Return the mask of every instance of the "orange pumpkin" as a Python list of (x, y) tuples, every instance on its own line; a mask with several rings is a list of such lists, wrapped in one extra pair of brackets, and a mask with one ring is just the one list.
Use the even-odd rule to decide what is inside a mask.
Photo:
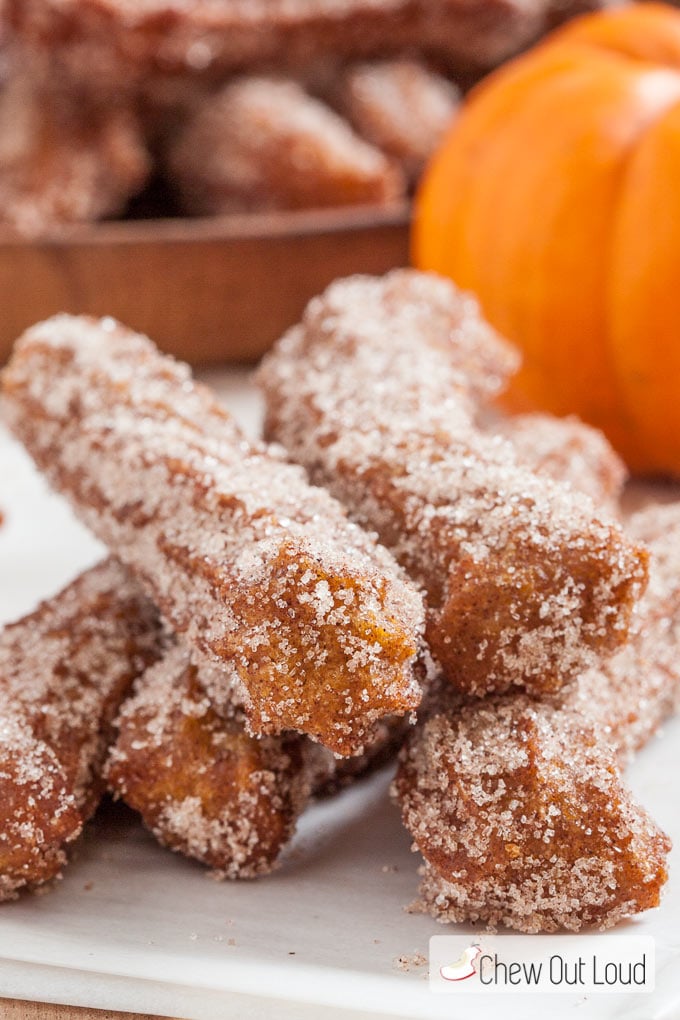
[(574, 412), (603, 429), (635, 470), (680, 474), (680, 11), (652, 2), (580, 18), (495, 73), (473, 91), (426, 175), (416, 202), (412, 255), (417, 266), (443, 273), (477, 294), (489, 321), (524, 350), (525, 362), (508, 396), (513, 409), (540, 407), (558, 414)]

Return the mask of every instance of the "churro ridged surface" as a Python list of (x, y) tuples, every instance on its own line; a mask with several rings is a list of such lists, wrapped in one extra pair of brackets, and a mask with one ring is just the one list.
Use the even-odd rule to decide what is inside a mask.
[(26, 332), (3, 374), (5, 418), (54, 487), (68, 496), (79, 516), (143, 582), (168, 621), (207, 663), (220, 664), (218, 689), (208, 691), (217, 706), (239, 694), (254, 732), (273, 734), (292, 728), (310, 734), (340, 754), (358, 753), (377, 719), (416, 708), (421, 694), (412, 670), (422, 627), (422, 600), (385, 550), (346, 517), (340, 505), (323, 490), (308, 485), (304, 473), (265, 449), (248, 444), (208, 390), (193, 382), (187, 367), (159, 354), (150, 341), (111, 321), (59, 316)]
[(522, 466), (507, 441), (480, 433), (473, 420), (477, 402), (496, 393), (515, 366), (515, 353), (484, 324), (474, 300), (435, 276), (403, 270), (380, 279), (357, 277), (337, 282), (308, 306), (301, 324), (292, 329), (265, 360), (259, 376), (267, 401), (266, 432), (348, 507), (356, 520), (372, 528), (426, 593), (429, 610), (427, 636), (433, 653), (457, 688), (477, 695), (521, 686), (536, 693), (555, 689), (625, 642), (633, 608), (646, 582), (646, 552), (625, 538), (620, 526), (599, 513), (587, 498)]
[(87, 572), (60, 594), (40, 605), (33, 614), (5, 628), (0, 637), (0, 899), (12, 896), (22, 886), (39, 884), (58, 874), (65, 860), (63, 845), (75, 838), (97, 805), (104, 787), (101, 772), (111, 734), (112, 719), (133, 680), (160, 655), (164, 640), (156, 613), (138, 586), (115, 561), (109, 560)]
[(256, 738), (247, 733), (242, 712), (235, 707), (231, 719), (216, 715), (185, 648), (175, 647), (138, 682), (134, 696), (126, 701), (117, 722), (118, 736), (107, 763), (107, 778), (112, 791), (138, 812), (162, 844), (207, 864), (220, 878), (252, 878), (270, 871), (293, 832), (296, 820), (308, 801), (315, 775), (314, 760), (318, 747), (299, 735)]

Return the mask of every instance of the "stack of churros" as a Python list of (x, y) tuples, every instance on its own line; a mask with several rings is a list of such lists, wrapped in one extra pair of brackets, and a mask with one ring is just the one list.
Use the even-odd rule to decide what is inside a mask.
[(348, 507), (356, 521), (374, 530), (427, 595), (429, 647), (457, 689), (476, 695), (521, 687), (534, 694), (556, 689), (626, 641), (632, 610), (645, 585), (647, 553), (624, 535), (622, 528), (584, 496), (529, 469), (502, 438), (482, 432), (475, 423), (475, 404), (501, 385), (514, 364), (514, 353), (483, 324), (475, 304), (442, 279), (409, 271), (396, 271), (383, 279), (357, 278), (337, 282), (309, 305), (301, 324), (293, 328), (265, 361), (260, 377), (267, 400), (266, 431)]
[[(286, 463), (279, 450), (249, 443), (208, 390), (192, 381), (188, 368), (160, 355), (151, 342), (111, 321), (62, 316), (37, 326), (21, 339), (3, 376), (5, 418), (52, 483), (69, 497), (76, 512), (116, 554), (127, 582), (138, 590), (154, 626), (138, 623), (147, 641), (159, 632), (164, 652), (140, 677), (132, 698), (122, 709), (106, 772), (110, 788), (137, 809), (161, 840), (231, 877), (259, 875), (273, 866), (310, 794), (368, 768), (393, 746), (403, 718), (415, 710), (421, 699), (424, 611), (421, 596), (387, 551), (349, 519), (344, 509), (325, 490), (309, 485), (302, 469)], [(126, 648), (116, 650), (117, 668), (130, 670)], [(68, 837), (77, 834), (81, 821), (74, 815)], [(345, 767), (334, 757), (352, 755), (357, 759)], [(19, 647), (17, 669), (28, 669)], [(102, 663), (93, 659), (94, 684)]]
[(679, 705), (680, 506), (653, 507), (627, 519), (619, 505), (626, 471), (601, 436), (576, 421), (534, 417), (499, 420), (488, 406), (518, 364), (515, 352), (485, 324), (473, 299), (433, 276), (401, 270), (382, 279), (356, 278), (335, 283), (267, 357), (259, 376), (266, 398), (266, 437), (280, 445), (249, 442), (209, 390), (193, 381), (188, 368), (160, 354), (151, 342), (113, 321), (61, 315), (28, 330), (2, 375), (4, 417), (40, 469), (114, 556), (0, 637), (0, 716), (7, 825), (0, 846), (0, 893), (4, 898), (53, 878), (105, 787), (138, 812), (161, 843), (203, 863), (221, 878), (256, 878), (275, 868), (312, 796), (334, 791), (401, 751), (394, 795), (424, 861), (420, 905), (441, 920), (471, 920), (533, 932), (609, 925), (660, 902), (670, 842), (626, 788), (620, 769)]
[[(402, 214), (424, 166), (456, 114), (459, 92), (567, 17), (611, 4), (610, 0), (352, 0), (6, 0), (0, 4), (0, 57), (8, 57), (9, 95), (0, 102), (0, 220), (26, 236), (41, 235), (65, 224), (133, 214), (211, 215), (354, 206)], [(10, 118), (17, 124), (34, 123), (40, 138), (31, 142), (12, 129)], [(28, 84), (18, 91), (13, 78)]]
[(464, 701), (440, 686), (404, 748), (395, 788), (406, 825), (425, 858), (420, 907), (447, 921), (480, 920), (529, 932), (579, 929), (587, 923), (607, 928), (628, 914), (655, 906), (667, 876), (665, 859), (671, 843), (630, 795), (619, 771), (657, 730), (661, 722), (680, 707), (680, 671), (677, 660), (680, 595), (680, 507), (676, 504), (639, 513), (628, 523), (629, 532), (648, 541), (652, 559), (650, 585), (642, 601), (631, 642), (610, 660), (586, 672), (560, 698), (539, 704), (524, 696)]
[[(654, 509), (622, 526), (613, 518), (625, 472), (601, 436), (577, 422), (540, 417), (490, 423), (483, 406), (513, 368), (513, 355), (484, 324), (472, 299), (437, 278), (400, 270), (381, 280), (362, 278), (339, 281), (309, 306), (302, 321), (282, 339), (259, 373), (267, 404), (266, 432), (342, 500), (359, 523), (374, 528), (423, 591), (428, 609), (427, 639), (438, 669), (415, 727), (406, 740), (394, 789), (406, 824), (425, 859), (420, 906), (441, 920), (473, 920), (533, 932), (609, 925), (659, 903), (670, 842), (626, 790), (617, 764), (645, 742), (679, 703), (680, 677), (668, 649), (677, 649), (678, 560), (673, 545), (680, 508)], [(644, 593), (651, 552), (650, 585)]]

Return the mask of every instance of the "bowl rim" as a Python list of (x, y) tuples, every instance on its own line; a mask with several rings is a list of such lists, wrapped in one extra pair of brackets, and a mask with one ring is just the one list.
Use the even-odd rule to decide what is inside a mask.
[(0, 248), (94, 246), (122, 246), (153, 242), (182, 243), (245, 240), (363, 232), (380, 228), (403, 227), (410, 225), (411, 202), (405, 201), (384, 206), (354, 206), (319, 210), (277, 211), (233, 214), (209, 217), (187, 217), (128, 220), (113, 220), (59, 227), (37, 236), (26, 237), (6, 226), (0, 225)]

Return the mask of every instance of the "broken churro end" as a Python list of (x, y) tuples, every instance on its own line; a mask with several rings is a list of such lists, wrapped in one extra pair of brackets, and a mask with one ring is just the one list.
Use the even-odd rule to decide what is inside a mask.
[(658, 905), (667, 874), (668, 838), (624, 788), (612, 749), (601, 742), (591, 724), (579, 714), (539, 705), (520, 695), (466, 705), (456, 712), (436, 714), (414, 732), (404, 751), (395, 787), (406, 825), (426, 860), (421, 888), (422, 906), (440, 920), (486, 922), (532, 933), (595, 926), (606, 929), (626, 917)]
[(76, 513), (142, 582), (172, 629), (192, 647), (197, 665), (222, 667), (211, 671), (210, 697), (217, 709), (237, 696), (257, 733), (275, 734), (293, 729), (309, 734), (340, 755), (360, 752), (377, 719), (416, 708), (421, 693), (413, 670), (424, 627), (421, 595), (374, 536), (350, 521), (345, 511), (326, 491), (310, 485), (303, 471), (282, 459), (280, 450), (248, 443), (212, 393), (192, 380), (188, 367), (160, 354), (150, 341), (109, 319), (58, 316), (31, 329), (21, 338), (2, 377), (5, 419), (54, 487), (69, 497)]
[(295, 823), (310, 794), (312, 775), (307, 768), (304, 738), (291, 734), (284, 738), (254, 738), (246, 732), (243, 715), (237, 708), (228, 720), (217, 715), (198, 681), (198, 673), (184, 648), (175, 648), (142, 678), (133, 697), (124, 706), (118, 721), (119, 735), (107, 764), (107, 777), (111, 790), (137, 812), (161, 843), (209, 866), (220, 878), (251, 878), (271, 871), (294, 829)]

